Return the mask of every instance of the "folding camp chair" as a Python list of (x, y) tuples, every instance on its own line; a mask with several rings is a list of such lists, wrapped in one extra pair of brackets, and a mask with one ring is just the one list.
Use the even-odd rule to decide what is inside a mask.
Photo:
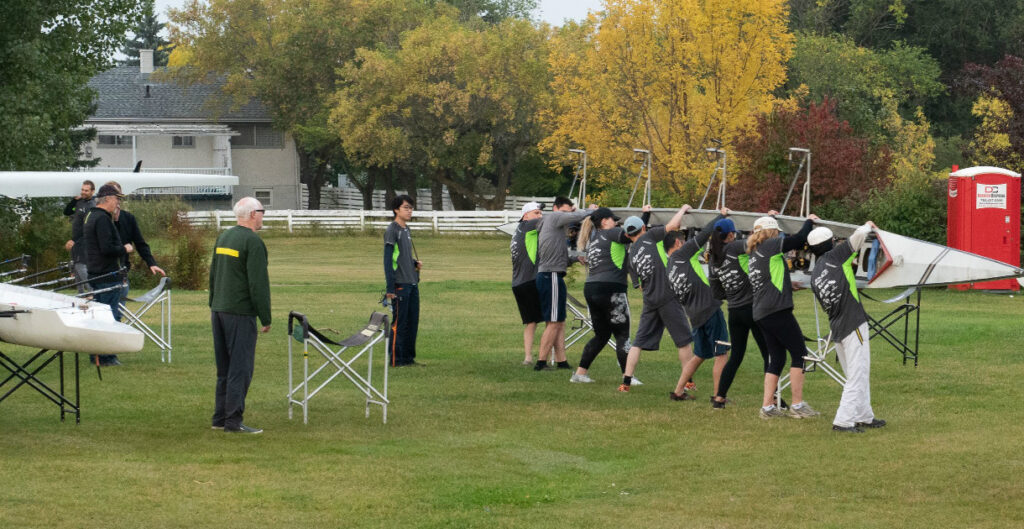
[[(387, 421), (388, 391), (388, 354), (384, 354), (383, 384), (379, 389), (372, 384), (373, 356), (374, 345), (386, 339), (389, 333), (388, 318), (384, 313), (373, 312), (367, 324), (363, 329), (340, 342), (330, 340), (310, 325), (308, 318), (303, 314), (293, 311), (289, 313), (288, 330), (290, 336), (288, 350), (289, 361), (288, 372), (289, 391), (288, 396), (288, 415), (291, 420), (293, 404), (302, 407), (304, 424), (308, 424), (308, 402), (329, 383), (342, 374), (365, 395), (365, 415), (369, 419), (371, 403), (381, 406), (383, 424)], [(303, 343), (303, 380), (296, 385), (293, 375), (294, 371), (293, 341)], [(323, 363), (310, 372), (309, 355), (311, 347), (324, 358)], [(365, 377), (357, 371), (355, 363), (366, 353), (366, 373)], [(346, 360), (342, 355), (350, 348), (358, 348), (357, 352)], [(315, 380), (323, 380), (311, 390), (310, 386), (316, 384)], [(336, 350), (329, 345), (341, 347)], [(297, 319), (299, 326), (293, 325)]]
[[(165, 276), (161, 278), (157, 286), (144, 294), (135, 298), (128, 298), (120, 303), (120, 310), (125, 322), (141, 331), (144, 335), (161, 349), (161, 361), (170, 363), (172, 358), (171, 331), (171, 279)], [(160, 321), (159, 334), (143, 321), (142, 317), (152, 308), (159, 305), (160, 310)], [(143, 305), (133, 311), (126, 306), (125, 301), (140, 303)]]
[[(594, 330), (588, 307), (570, 294), (567, 294), (567, 300), (566, 307), (568, 312), (572, 315), (573, 321), (568, 327), (569, 332), (565, 338), (565, 348), (568, 349)], [(608, 343), (614, 350), (615, 344), (613, 339), (609, 339)]]
[[(903, 365), (906, 365), (908, 359), (913, 358), (915, 368), (918, 364), (919, 329), (921, 305), (921, 289), (915, 286), (907, 289), (895, 297), (884, 300), (875, 299), (861, 291), (861, 295), (872, 301), (886, 304), (901, 303), (880, 318), (875, 318), (868, 314), (868, 320), (871, 333), (870, 338), (881, 337), (901, 354), (903, 359)], [(902, 339), (898, 334), (901, 321), (902, 323)], [(910, 297), (916, 293), (916, 301), (911, 302)], [(914, 332), (912, 336), (910, 332), (912, 324)]]

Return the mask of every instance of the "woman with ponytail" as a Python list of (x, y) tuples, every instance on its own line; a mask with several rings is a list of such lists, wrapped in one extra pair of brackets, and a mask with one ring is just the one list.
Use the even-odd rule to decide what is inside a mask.
[(743, 361), (749, 334), (753, 336), (763, 359), (763, 369), (766, 373), (768, 369), (767, 346), (763, 335), (753, 318), (753, 296), (748, 274), (748, 257), (746, 253), (746, 240), (736, 240), (737, 234), (733, 220), (725, 218), (715, 223), (715, 230), (710, 239), (710, 253), (709, 266), (712, 277), (716, 279), (721, 286), (728, 306), (728, 327), (732, 345), (732, 352), (722, 374), (718, 389), (712, 404), (715, 409), (725, 408), (727, 395), (739, 367)]
[(774, 402), (774, 396), (785, 361), (786, 350), (790, 355), (790, 385), (792, 396), (790, 416), (796, 418), (806, 418), (821, 415), (803, 401), (803, 357), (806, 353), (803, 334), (793, 313), (792, 286), (783, 254), (803, 247), (817, 217), (811, 214), (798, 233), (785, 237), (780, 234), (778, 222), (771, 216), (761, 217), (755, 223), (753, 232), (746, 242), (749, 259), (749, 276), (753, 297), (752, 310), (753, 318), (763, 333), (767, 347), (768, 359), (765, 373), (763, 400), (760, 416), (765, 420), (786, 415)]
[[(589, 368), (596, 357), (613, 336), (620, 371), (624, 371), (629, 345), (630, 316), (627, 295), (627, 269), (626, 265), (627, 247), (631, 242), (621, 227), (615, 226), (619, 219), (609, 208), (599, 208), (582, 222), (577, 241), (578, 251), (585, 252), (588, 274), (584, 287), (584, 293), (594, 331), (594, 337), (585, 344), (578, 368), (569, 381), (573, 383), (593, 383), (588, 374)], [(650, 206), (644, 206), (644, 215), (649, 216)], [(634, 385), (640, 385), (639, 380), (634, 380)]]

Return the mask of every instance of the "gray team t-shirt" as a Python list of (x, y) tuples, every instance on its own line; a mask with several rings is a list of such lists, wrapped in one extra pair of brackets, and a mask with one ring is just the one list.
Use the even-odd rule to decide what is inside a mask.
[(721, 302), (715, 298), (709, 280), (699, 260), (699, 254), (714, 230), (714, 223), (723, 217), (719, 216), (706, 225), (697, 235), (688, 240), (676, 251), (669, 256), (668, 269), (668, 278), (677, 297), (688, 315), (691, 327), (695, 329), (703, 325), (721, 307)]
[(540, 224), (538, 242), (538, 255), (537, 264), (538, 272), (565, 272), (568, 264), (568, 247), (566, 235), (566, 228), (570, 225), (581, 220), (592, 212), (589, 210), (580, 210), (572, 212), (555, 211), (547, 213), (540, 219)]
[(588, 276), (586, 282), (606, 282), (627, 284), (627, 248), (631, 241), (626, 236), (622, 228), (617, 227), (607, 230), (594, 230), (586, 249), (586, 258), (588, 269)]
[(728, 308), (739, 308), (751, 305), (753, 301), (751, 285), (748, 277), (749, 273), (748, 258), (746, 251), (746, 240), (735, 240), (724, 247), (724, 261), (717, 266), (711, 266), (711, 272), (717, 277), (725, 292)]
[(867, 316), (860, 300), (856, 287), (852, 265), (857, 257), (849, 241), (844, 241), (816, 259), (815, 266), (812, 272), (812, 290), (828, 316), (833, 341), (839, 342), (867, 321)]
[(393, 221), (387, 228), (384, 235), (384, 243), (394, 245), (394, 250), (386, 266), (391, 266), (394, 273), (394, 283), (399, 284), (414, 284), (418, 282), (413, 254), (410, 231), (408, 227), (403, 228), (398, 223)]
[(541, 218), (525, 221), (520, 221), (510, 243), (510, 251), (512, 262), (512, 270), (513, 274), (512, 285), (515, 286), (534, 281), (537, 273), (538, 228)]
[(777, 312), (793, 308), (792, 289), (789, 273), (782, 250), (784, 239), (780, 235), (762, 242), (749, 257), (749, 277), (753, 293), (753, 317), (755, 321)]
[(663, 226), (652, 227), (629, 247), (629, 265), (634, 271), (641, 283), (645, 310), (659, 307), (669, 302), (675, 302), (674, 295), (668, 279), (666, 267), (667, 257), (661, 244), (667, 232)]

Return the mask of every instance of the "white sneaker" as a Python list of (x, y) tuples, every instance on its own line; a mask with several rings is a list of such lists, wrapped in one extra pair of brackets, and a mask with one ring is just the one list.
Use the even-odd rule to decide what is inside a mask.
[(820, 413), (812, 408), (805, 402), (800, 402), (802, 403), (790, 407), (789, 413), (791, 417), (799, 419), (816, 417), (821, 415)]
[(644, 384), (640, 380), (636, 378), (632, 378), (631, 381), (631, 386), (641, 386)]
[(571, 376), (570, 381), (572, 383), (592, 383), (595, 381), (586, 374), (579, 374), (575, 373)]

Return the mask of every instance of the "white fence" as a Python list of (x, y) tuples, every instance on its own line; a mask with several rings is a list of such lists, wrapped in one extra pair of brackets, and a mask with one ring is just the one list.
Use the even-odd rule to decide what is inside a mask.
[[(357, 210), (363, 208), (363, 201), (362, 194), (353, 187), (323, 187), (321, 191), (321, 208), (332, 210)], [(525, 203), (537, 201), (548, 205), (553, 201), (553, 197), (508, 196), (505, 201), (504, 209), (512, 211), (520, 210)], [(417, 211), (425, 211), (432, 210), (432, 194), (430, 189), (416, 189), (415, 198)], [(373, 209), (387, 209), (384, 190), (376, 190), (373, 194)], [(442, 195), (442, 210), (447, 211), (455, 210), (446, 188)], [(301, 203), (303, 208), (308, 207), (308, 190), (305, 184), (301, 184)], [(404, 190), (397, 193), (404, 194)]]
[[(335, 210), (267, 210), (264, 215), (264, 229), (287, 229), (290, 233), (297, 229), (356, 230), (377, 229), (385, 229), (393, 218), (391, 211)], [(427, 231), (443, 233), (492, 232), (500, 225), (519, 220), (522, 212), (518, 211), (416, 211), (409, 225), (412, 230)], [(193, 224), (215, 226), (218, 230), (228, 228), (235, 225), (234, 214), (230, 211), (193, 211), (186, 214)]]

